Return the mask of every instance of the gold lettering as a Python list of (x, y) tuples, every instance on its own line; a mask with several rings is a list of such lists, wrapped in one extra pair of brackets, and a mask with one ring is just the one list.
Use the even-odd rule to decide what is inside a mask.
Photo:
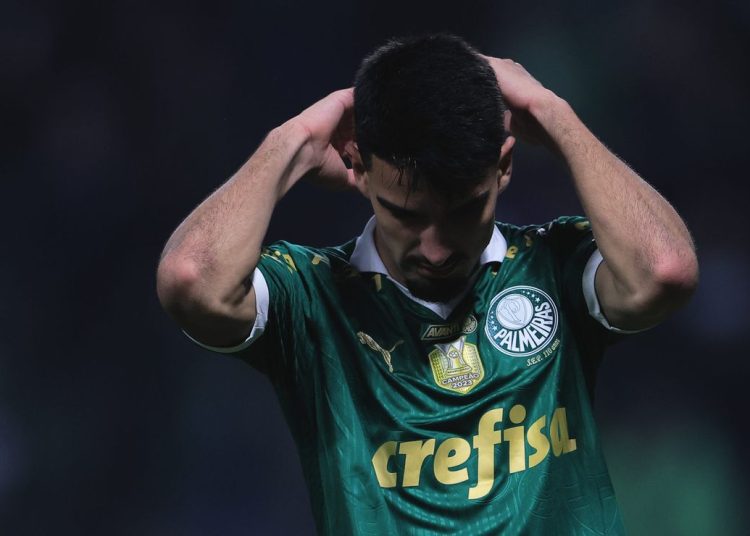
[(391, 488), (397, 486), (397, 473), (388, 470), (388, 461), (395, 455), (398, 444), (396, 441), (388, 441), (379, 447), (373, 456), (372, 462), (379, 485), (384, 488)]
[(450, 469), (466, 462), (470, 456), (471, 448), (468, 442), (461, 438), (455, 437), (444, 440), (438, 448), (434, 458), (434, 473), (437, 480), (444, 484), (455, 484), (469, 480), (468, 471), (466, 467), (454, 471)]
[(516, 426), (504, 430), (504, 435), (505, 441), (509, 443), (509, 472), (512, 473), (521, 471), (525, 469), (526, 456), (525, 451), (524, 428), (523, 426)]
[(509, 247), (506, 253), (506, 257), (510, 259), (513, 259), (518, 251), (518, 247), (514, 245)]
[[(524, 426), (507, 428), (504, 432), (505, 441), (509, 442), (509, 472), (513, 473), (526, 469), (525, 438)], [(509, 417), (512, 423), (519, 424), (526, 418), (526, 408), (519, 404), (512, 407), (509, 413)]]
[[(383, 443), (377, 450), (371, 460), (379, 485), (384, 488), (395, 488), (399, 482), (399, 472), (389, 469), (389, 462), (398, 454), (405, 455), (401, 483), (403, 487), (419, 486), (425, 459), (434, 455), (433, 468), (435, 479), (442, 484), (451, 485), (467, 481), (473, 476), (466, 465), (472, 454), (472, 448), (477, 450), (476, 483), (468, 489), (468, 497), (471, 501), (487, 496), (494, 486), (497, 454), (496, 446), (504, 442), (508, 445), (508, 473), (516, 473), (541, 464), (552, 452), (555, 457), (577, 450), (577, 440), (570, 437), (565, 407), (556, 408), (551, 417), (543, 415), (527, 427), (523, 424), (527, 416), (527, 410), (522, 404), (516, 404), (507, 412), (510, 423), (518, 425), (503, 429), (504, 408), (498, 408), (488, 411), (481, 416), (472, 443), (461, 437), (448, 437), (437, 446), (434, 438), (404, 442), (390, 441)], [(531, 452), (527, 458), (527, 445)]]
[(565, 408), (557, 408), (554, 413), (550, 423), (550, 437), (552, 444), (553, 453), (557, 458), (560, 454), (574, 451), (577, 447), (575, 438), (569, 438), (568, 426)]
[(549, 440), (545, 434), (543, 434), (541, 430), (545, 427), (547, 416), (543, 416), (536, 420), (529, 428), (527, 434), (528, 445), (536, 451), (529, 457), (528, 464), (529, 468), (536, 466), (548, 455), (550, 448)]
[(509, 417), (512, 423), (516, 424), (520, 424), (524, 420), (526, 416), (526, 410), (523, 405), (517, 404), (511, 408), (509, 413)]
[(399, 445), (399, 453), (406, 456), (402, 485), (405, 487), (418, 486), (420, 479), (422, 465), (426, 457), (434, 454), (435, 444), (435, 439), (429, 439), (424, 442), (420, 440), (404, 442)]
[(477, 451), (477, 482), (475, 486), (469, 488), (468, 495), (469, 499), (477, 499), (483, 497), (488, 494), (491, 489), (494, 482), (495, 472), (494, 466), (495, 458), (495, 450), (494, 446), (502, 442), (502, 431), (494, 429), (496, 424), (502, 422), (503, 416), (503, 408), (498, 408), (486, 412), (480, 419), (478, 427), (478, 433), (473, 438), (473, 446)]

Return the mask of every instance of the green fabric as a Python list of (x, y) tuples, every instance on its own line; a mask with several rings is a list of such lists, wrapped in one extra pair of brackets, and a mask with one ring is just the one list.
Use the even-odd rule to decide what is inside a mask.
[(446, 321), (407, 297), (384, 276), (358, 272), (348, 263), (355, 241), (333, 248), (308, 248), (279, 241), (264, 250), (259, 266), (270, 290), (270, 314), (265, 334), (238, 355), (266, 374), (274, 386), (299, 449), (318, 530), (323, 534), (495, 534), (584, 535), (624, 533), (593, 416), (590, 397), (595, 369), (612, 335), (588, 315), (581, 286), (583, 268), (596, 246), (587, 221), (579, 217), (562, 217), (549, 224), (523, 227), (497, 223), (509, 246), (505, 261), (483, 266), (473, 288)]

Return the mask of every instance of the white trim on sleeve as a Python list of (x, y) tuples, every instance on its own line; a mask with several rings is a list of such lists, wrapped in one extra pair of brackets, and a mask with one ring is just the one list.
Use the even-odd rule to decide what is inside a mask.
[(602, 312), (595, 288), (595, 276), (598, 268), (603, 260), (604, 260), (599, 249), (595, 249), (588, 261), (583, 272), (582, 284), (584, 297), (588, 308), (589, 314), (607, 329), (615, 333), (628, 334), (637, 333), (649, 328), (637, 330), (624, 330), (610, 325)]
[(210, 346), (200, 342), (183, 330), (183, 332), (191, 341), (205, 349), (215, 352), (228, 354), (237, 352), (247, 348), (264, 332), (268, 317), (269, 305), (270, 304), (268, 287), (262, 272), (256, 267), (253, 274), (252, 285), (255, 291), (256, 301), (256, 318), (252, 329), (248, 337), (241, 343), (232, 347), (220, 347)]

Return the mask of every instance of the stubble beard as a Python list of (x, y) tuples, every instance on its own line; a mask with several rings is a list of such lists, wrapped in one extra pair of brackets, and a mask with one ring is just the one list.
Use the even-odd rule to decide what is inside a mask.
[(413, 296), (422, 300), (430, 302), (447, 302), (459, 295), (465, 288), (468, 281), (468, 277), (460, 275), (437, 279), (432, 279), (416, 276), (406, 278), (405, 285)]

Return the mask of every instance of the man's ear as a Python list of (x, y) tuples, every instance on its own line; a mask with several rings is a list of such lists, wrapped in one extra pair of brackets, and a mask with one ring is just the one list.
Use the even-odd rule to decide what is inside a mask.
[(355, 178), (355, 185), (362, 195), (369, 199), (368, 182), (369, 177), (362, 160), (357, 144), (353, 141), (348, 141), (345, 146), (345, 150), (346, 154), (349, 158)]
[(508, 135), (501, 148), (498, 169), (498, 193), (503, 192), (510, 182), (512, 171), (512, 153), (515, 143), (515, 136)]

